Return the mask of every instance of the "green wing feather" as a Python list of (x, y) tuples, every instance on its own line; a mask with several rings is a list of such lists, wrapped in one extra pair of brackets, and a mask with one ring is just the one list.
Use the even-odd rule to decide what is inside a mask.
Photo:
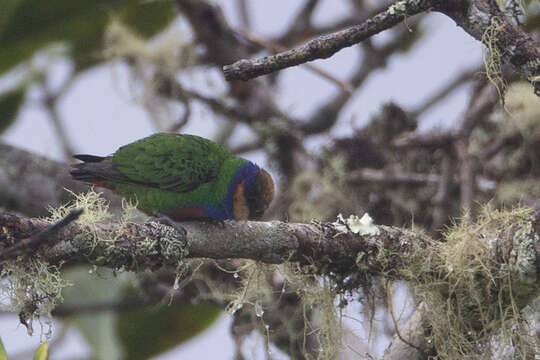
[(230, 155), (223, 147), (211, 141), (197, 136), (182, 134), (170, 134), (160, 133), (140, 140), (120, 148), (112, 157), (112, 162), (125, 181), (177, 192), (188, 192), (207, 182), (214, 180), (218, 175), (221, 165)]

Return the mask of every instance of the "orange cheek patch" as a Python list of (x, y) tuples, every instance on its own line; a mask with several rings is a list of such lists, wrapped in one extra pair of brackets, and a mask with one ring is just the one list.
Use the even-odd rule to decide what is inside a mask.
[(264, 170), (261, 171), (264, 185), (263, 184), (264, 192), (263, 190), (264, 201), (267, 208), (269, 204), (270, 204), (274, 197), (274, 183), (269, 173)]
[(249, 218), (249, 208), (246, 201), (244, 194), (244, 186), (242, 182), (237, 187), (233, 196), (233, 211), (234, 215), (237, 220), (245, 220)]

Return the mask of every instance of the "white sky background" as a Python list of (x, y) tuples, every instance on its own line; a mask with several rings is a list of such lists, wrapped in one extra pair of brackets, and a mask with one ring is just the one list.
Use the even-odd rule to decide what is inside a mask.
[[(381, 104), (392, 100), (409, 109), (461, 72), (479, 64), (482, 58), (482, 46), (447, 18), (438, 14), (430, 14), (424, 25), (427, 35), (412, 52), (392, 57), (387, 68), (373, 74), (345, 110), (333, 134), (347, 135), (352, 133), (353, 127), (359, 127), (380, 110)], [(60, 105), (60, 112), (76, 152), (105, 155), (113, 152), (120, 146), (155, 132), (145, 110), (133, 98), (126, 68), (119, 62), (98, 67), (80, 76)], [(62, 154), (48, 117), (41, 107), (30, 101), (20, 114), (17, 122), (2, 136), (1, 140), (55, 159), (62, 159)], [(283, 71), (277, 101), (291, 114), (300, 117), (309, 114), (312, 109), (336, 90), (333, 85), (304, 69), (299, 67)], [(229, 333), (230, 317), (223, 315), (213, 327), (198, 337), (159, 359), (232, 359), (233, 343)], [(292, 18), (303, 1), (274, 0), (249, 2), (254, 32), (262, 36), (280, 33)], [(422, 116), (420, 125), (423, 130), (438, 125), (451, 124), (464, 109), (468, 96), (466, 89), (462, 89)], [(18, 326), (17, 317), (1, 316), (0, 321), (0, 333), (10, 355), (30, 347), (35, 348), (40, 336), (28, 337), (23, 326)], [(338, 78), (345, 79), (358, 59), (358, 49), (354, 47), (343, 50), (329, 59), (313, 62)], [(211, 138), (218, 131), (210, 111), (205, 111), (194, 110), (189, 125), (182, 131)], [(51, 359), (72, 359), (74, 355), (83, 356), (87, 353), (87, 347), (80, 336), (72, 331)], [(326, 0), (317, 10), (315, 19), (322, 23), (348, 12), (347, 0)], [(235, 1), (219, 0), (227, 16), (233, 25), (237, 24)], [(70, 64), (63, 63), (55, 68), (55, 79), (61, 82)], [(311, 141), (310, 145), (316, 150), (327, 136), (318, 136), (319, 141)], [(260, 162), (260, 156), (247, 154), (248, 158)], [(385, 33), (375, 37), (375, 41), (384, 41)], [(38, 92), (32, 91), (29, 98), (36, 98)], [(205, 76), (194, 76), (193, 79), (204, 79)], [(359, 328), (351, 322), (351, 328)], [(219, 75), (210, 77), (220, 80)]]

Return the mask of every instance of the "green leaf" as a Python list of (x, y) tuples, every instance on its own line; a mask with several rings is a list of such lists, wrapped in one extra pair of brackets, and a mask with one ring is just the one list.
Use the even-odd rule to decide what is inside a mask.
[(14, 11), (17, 7), (23, 1), (21, 0), (2, 0), (2, 2), (0, 14), (0, 36), (1, 36), (3, 29), (10, 19), (11, 16)]
[(46, 343), (42, 343), (38, 348), (34, 354), (33, 360), (47, 360), (48, 358), (48, 344)]
[[(93, 270), (91, 275), (87, 266), (67, 271), (64, 277), (74, 285), (63, 290), (64, 304), (67, 306), (78, 306), (82, 304), (92, 304), (119, 300), (121, 297), (120, 289), (124, 286), (124, 281), (119, 276), (115, 276), (111, 270), (99, 268), (96, 275)], [(115, 316), (114, 312), (100, 312), (77, 315), (73, 317), (73, 323), (87, 342), (92, 351), (92, 359), (101, 360), (121, 358), (121, 350), (114, 331)]]
[(525, 24), (525, 29), (527, 32), (531, 32), (536, 30), (540, 28), (540, 13), (532, 15), (528, 16), (527, 16)]
[(20, 108), (24, 100), (26, 89), (25, 87), (20, 87), (1, 94), (0, 95), (0, 134), (4, 132), (16, 119)]
[(174, 8), (172, 1), (154, 1), (129, 6), (122, 10), (119, 14), (121, 22), (128, 26), (141, 36), (145, 38), (149, 38), (155, 35), (161, 31), (175, 18), (177, 14)]
[(0, 337), (0, 360), (7, 360), (7, 354), (2, 341)]
[[(71, 45), (78, 70), (95, 64), (103, 60), (100, 49), (103, 43), (103, 36), (107, 25), (111, 17), (120, 16), (143, 35), (153, 35), (165, 27), (175, 15), (171, 1), (114, 0), (51, 0), (47, 1), (25, 0), (7, 0), (14, 3), (10, 8), (10, 16), (3, 15), (0, 19), (4, 19), (3, 31), (0, 31), (0, 42), (2, 46), (0, 52), (0, 74), (9, 70), (20, 63), (25, 61), (37, 51), (53, 42), (66, 42)], [(0, 13), (4, 11), (3, 7)]]
[(10, 21), (4, 26), (4, 30), (0, 35), (0, 43), (2, 43), (2, 50), (0, 54), (0, 73), (8, 70), (30, 56), (39, 49), (52, 42), (76, 38), (78, 33), (82, 30), (89, 27), (88, 23), (94, 16), (103, 16), (101, 9), (108, 1), (100, 0), (93, 1), (87, 0), (72, 1), (68, 0), (54, 0), (44, 1), (22, 0), (10, 17)]
[(186, 302), (180, 302), (170, 306), (166, 304), (152, 307), (135, 309), (121, 312), (118, 316), (116, 326), (117, 334), (124, 348), (126, 359), (135, 360), (141, 360), (146, 359), (169, 350), (201, 333), (213, 324), (220, 315), (221, 309), (212, 304), (208, 303), (193, 304)]

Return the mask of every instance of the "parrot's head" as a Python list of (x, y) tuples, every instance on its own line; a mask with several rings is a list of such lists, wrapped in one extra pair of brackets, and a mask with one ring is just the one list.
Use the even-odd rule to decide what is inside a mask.
[(244, 167), (244, 176), (241, 182), (238, 183), (233, 198), (233, 211), (235, 219), (240, 220), (256, 220), (261, 218), (273, 199), (274, 195), (274, 183), (269, 173), (263, 169), (252, 163), (248, 162)]

